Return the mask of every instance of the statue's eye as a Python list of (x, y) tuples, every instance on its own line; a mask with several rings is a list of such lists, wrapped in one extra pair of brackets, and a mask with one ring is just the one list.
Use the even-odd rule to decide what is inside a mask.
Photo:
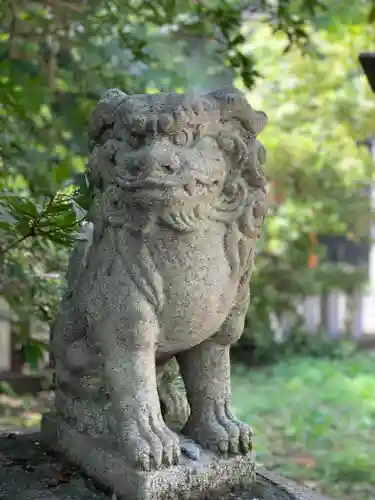
[(172, 140), (175, 145), (179, 145), (184, 146), (189, 141), (189, 137), (186, 131), (181, 131), (174, 133), (172, 137)]
[(207, 126), (202, 124), (199, 124), (196, 129), (194, 136), (194, 139), (197, 140), (202, 139), (204, 136), (207, 130)]
[(162, 165), (163, 170), (166, 172), (166, 173), (171, 174), (175, 173), (175, 169), (170, 165), (168, 164), (164, 164), (166, 165)]
[(128, 141), (131, 148), (135, 149), (139, 147), (139, 137), (135, 134), (131, 134)]
[(235, 149), (236, 146), (234, 140), (231, 138), (223, 135), (218, 137), (218, 142), (219, 146), (224, 152), (228, 153), (232, 153)]

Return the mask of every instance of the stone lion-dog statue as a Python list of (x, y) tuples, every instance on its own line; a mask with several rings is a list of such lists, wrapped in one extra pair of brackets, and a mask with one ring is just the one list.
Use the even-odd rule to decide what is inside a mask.
[(212, 92), (181, 94), (128, 95), (116, 89), (107, 92), (94, 111), (90, 125), (91, 152), (86, 173), (93, 197), (87, 216), (93, 227), (90, 244), (86, 246), (84, 258), (72, 256), (68, 273), (68, 286), (52, 331), (51, 345), (56, 369), (56, 411), (66, 427), (90, 437), (101, 448), (118, 449), (126, 461), (136, 469), (150, 471), (178, 463), (181, 456), (179, 437), (163, 419), (166, 407), (159, 382), (171, 362), (178, 364), (190, 411), (180, 431), (203, 448), (222, 456), (247, 454), (251, 449), (250, 426), (235, 419), (231, 410), (230, 367), (229, 347), (242, 335), (249, 299), (249, 286), (257, 241), (266, 212), (266, 183), (262, 166), (265, 160), (265, 150), (256, 137), (268, 122), (265, 113), (253, 110), (241, 92), (233, 88), (224, 88)]

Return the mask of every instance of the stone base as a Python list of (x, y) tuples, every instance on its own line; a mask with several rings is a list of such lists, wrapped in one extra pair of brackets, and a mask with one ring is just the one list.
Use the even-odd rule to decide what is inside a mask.
[(98, 440), (78, 432), (64, 421), (56, 418), (52, 413), (44, 417), (42, 425), (42, 435), (43, 443), (56, 452), (62, 452), (70, 462), (76, 464), (90, 477), (115, 494), (122, 500), (186, 500), (204, 498), (209, 494), (226, 492), (235, 487), (249, 487), (255, 478), (255, 470), (254, 459), (250, 456), (238, 456), (226, 459), (219, 458), (214, 454), (205, 450), (181, 436), (180, 441), (182, 448), (188, 449), (192, 448), (194, 453), (199, 455), (199, 460), (193, 460), (182, 454), (179, 465), (148, 472), (139, 472), (128, 465), (119, 452), (103, 449)]
[[(112, 493), (103, 491), (92, 480), (81, 474), (79, 470), (69, 466), (56, 456), (52, 456), (44, 452), (40, 444), (41, 437), (39, 433), (27, 434), (23, 435), (7, 434), (0, 435), (0, 500), (114, 500)], [(275, 473), (259, 468), (256, 472), (256, 481), (249, 486), (241, 488), (237, 486), (228, 493), (208, 495), (206, 500), (330, 500), (320, 494), (286, 479)]]

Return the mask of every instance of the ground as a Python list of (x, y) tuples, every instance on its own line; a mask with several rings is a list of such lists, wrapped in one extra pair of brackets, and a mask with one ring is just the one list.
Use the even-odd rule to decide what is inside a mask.
[[(375, 500), (375, 471), (373, 458), (375, 446), (375, 352), (355, 354), (347, 360), (329, 360), (305, 358), (292, 358), (270, 367), (252, 370), (238, 365), (234, 367), (232, 380), (234, 408), (237, 416), (253, 425), (254, 432), (254, 442), (257, 453), (257, 460), (268, 468), (276, 471), (310, 487), (320, 489), (336, 500)], [(25, 427), (34, 428), (38, 426), (41, 411), (50, 405), (50, 395), (44, 392), (38, 401), (28, 398), (19, 399), (0, 394), (0, 429)]]
[(338, 500), (375, 500), (375, 473), (374, 462), (375, 438), (375, 353), (356, 354), (344, 361), (301, 358), (293, 358), (272, 367), (251, 371), (243, 367), (235, 367), (233, 377), (233, 400), (237, 416), (253, 425), (258, 461), (267, 467), (312, 487), (316, 487)]

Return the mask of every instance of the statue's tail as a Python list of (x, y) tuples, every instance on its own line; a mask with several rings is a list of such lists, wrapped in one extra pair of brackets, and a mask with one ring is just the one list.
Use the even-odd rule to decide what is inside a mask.
[(93, 234), (94, 228), (92, 222), (86, 222), (81, 227), (78, 239), (75, 244), (70, 258), (66, 276), (66, 285), (68, 292), (74, 289), (75, 285), (87, 263), (87, 256), (93, 240)]
[[(88, 252), (92, 243), (94, 227), (91, 222), (86, 222), (80, 227), (79, 236), (76, 241), (70, 258), (66, 274), (63, 292), (63, 300), (59, 307), (61, 308), (70, 303), (70, 295), (75, 286), (77, 281), (86, 265)], [(50, 345), (52, 344), (56, 322), (58, 321), (59, 312), (58, 315), (50, 329)], [(55, 366), (55, 361), (52, 350), (50, 350), (50, 359), (48, 367), (53, 369)]]

